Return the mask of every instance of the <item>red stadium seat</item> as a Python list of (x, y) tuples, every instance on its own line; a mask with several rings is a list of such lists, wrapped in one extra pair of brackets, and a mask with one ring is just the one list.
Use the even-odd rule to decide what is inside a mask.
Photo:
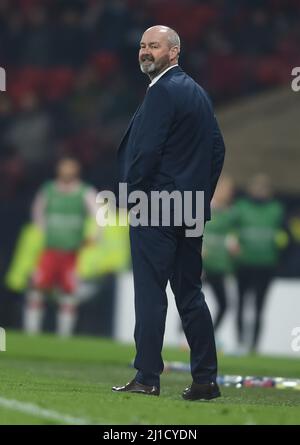
[(7, 90), (10, 96), (15, 103), (18, 103), (20, 99), (26, 92), (31, 91), (35, 91), (35, 93), (39, 95), (43, 89), (43, 85), (45, 74), (45, 70), (41, 68), (35, 67), (26, 67), (17, 70), (13, 70), (7, 77), (8, 81), (8, 85)]
[(256, 73), (256, 77), (260, 84), (268, 86), (277, 85), (281, 84), (286, 81), (290, 80), (290, 66), (283, 61), (281, 57), (277, 56), (269, 56), (261, 59), (257, 65)]
[(107, 51), (102, 51), (93, 55), (92, 59), (92, 63), (101, 79), (105, 79), (118, 70), (120, 63), (117, 55), (111, 52)]
[(47, 99), (53, 100), (61, 98), (70, 93), (72, 89), (74, 84), (75, 72), (71, 68), (67, 67), (55, 67), (57, 68), (52, 68), (47, 71), (44, 81), (44, 94)]

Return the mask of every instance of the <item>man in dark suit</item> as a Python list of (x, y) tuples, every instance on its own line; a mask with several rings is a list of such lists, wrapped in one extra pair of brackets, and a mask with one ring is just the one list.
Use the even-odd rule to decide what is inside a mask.
[[(178, 66), (180, 39), (175, 31), (165, 26), (154, 26), (145, 31), (141, 39), (139, 55), (140, 68), (151, 80), (143, 102), (134, 115), (120, 145), (118, 153), (119, 181), (128, 184), (128, 192), (143, 191), (149, 196), (153, 191), (179, 191), (204, 192), (204, 206), (203, 223), (210, 219), (210, 202), (223, 166), (225, 147), (209, 98), (203, 89)], [(201, 290), (201, 278), (202, 262), (201, 258), (202, 236), (187, 236), (185, 222), (178, 226), (174, 224), (142, 225), (130, 227), (131, 252), (134, 278), (136, 323), (135, 330), (136, 354), (134, 365), (137, 370), (135, 378), (127, 385), (113, 388), (115, 392), (133, 392), (152, 395), (160, 395), (160, 376), (164, 367), (161, 355), (167, 309), (166, 285), (170, 282), (191, 352), (191, 372), (194, 382), (181, 394), (185, 400), (211, 399), (221, 395), (216, 381), (217, 373), (217, 361), (213, 328), (210, 313)], [(194, 204), (191, 213), (195, 214)]]

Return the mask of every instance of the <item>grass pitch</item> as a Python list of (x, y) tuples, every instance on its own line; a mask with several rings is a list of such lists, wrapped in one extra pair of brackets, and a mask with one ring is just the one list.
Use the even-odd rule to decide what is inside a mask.
[[(105, 339), (78, 337), (67, 339), (60, 339), (53, 335), (27, 336), (23, 333), (7, 332), (7, 352), (0, 352), (0, 424), (52, 424), (79, 423), (112, 425), (117, 424), (167, 424), (171, 425), (206, 424), (300, 424), (300, 391), (265, 388), (221, 388), (222, 398), (207, 402), (186, 402), (181, 397), (181, 392), (190, 382), (190, 375), (186, 373), (165, 373), (161, 378), (161, 397), (150, 397), (132, 394), (117, 394), (111, 392), (111, 386), (118, 384), (124, 384), (133, 377), (134, 371), (128, 365), (134, 357), (134, 347), (120, 344)], [(299, 378), (300, 370), (299, 360), (274, 358), (257, 356), (237, 357), (219, 356), (219, 374), (267, 375)], [(188, 353), (172, 349), (164, 349), (164, 359), (170, 361), (174, 360), (189, 361)]]

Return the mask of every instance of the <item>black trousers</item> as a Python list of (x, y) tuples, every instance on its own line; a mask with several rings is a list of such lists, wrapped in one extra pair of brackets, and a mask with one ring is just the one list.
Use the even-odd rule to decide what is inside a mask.
[(239, 269), (237, 273), (238, 291), (239, 298), (238, 299), (237, 324), (237, 329), (238, 339), (240, 343), (243, 343), (245, 339), (244, 312), (245, 299), (247, 291), (252, 291), (254, 296), (255, 315), (252, 335), (251, 344), (251, 348), (255, 350), (259, 341), (261, 330), (261, 323), (263, 311), (265, 305), (267, 292), (270, 284), (274, 276), (274, 268), (270, 267), (244, 266)]
[(227, 307), (227, 300), (225, 286), (225, 274), (221, 273), (207, 273), (205, 279), (205, 280), (211, 287), (218, 306), (216, 316), (214, 320), (214, 328), (216, 332), (221, 323), (224, 317)]
[(186, 238), (183, 227), (160, 227), (130, 226), (130, 237), (135, 293), (135, 311), (136, 319), (135, 332), (136, 354), (134, 365), (138, 371), (136, 377), (139, 382), (148, 385), (159, 385), (159, 377), (163, 370), (164, 366), (161, 354), (163, 343), (165, 324), (168, 302), (166, 292), (166, 287), (169, 279), (173, 292), (185, 334), (190, 347), (191, 371), (193, 379), (196, 383), (207, 383), (216, 380), (217, 370), (217, 361), (213, 327), (211, 317), (201, 289), (201, 282), (202, 262), (201, 258), (202, 238)]

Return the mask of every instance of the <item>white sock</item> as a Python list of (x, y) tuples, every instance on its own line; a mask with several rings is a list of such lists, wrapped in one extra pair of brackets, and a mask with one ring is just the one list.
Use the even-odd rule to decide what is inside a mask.
[(77, 320), (77, 308), (76, 301), (73, 295), (65, 295), (60, 299), (59, 306), (57, 317), (57, 332), (60, 336), (65, 337), (73, 335), (74, 328)]
[(24, 329), (27, 333), (34, 334), (40, 332), (42, 324), (44, 312), (44, 298), (42, 292), (37, 290), (30, 290), (26, 297), (26, 301), (23, 316), (23, 323)]

